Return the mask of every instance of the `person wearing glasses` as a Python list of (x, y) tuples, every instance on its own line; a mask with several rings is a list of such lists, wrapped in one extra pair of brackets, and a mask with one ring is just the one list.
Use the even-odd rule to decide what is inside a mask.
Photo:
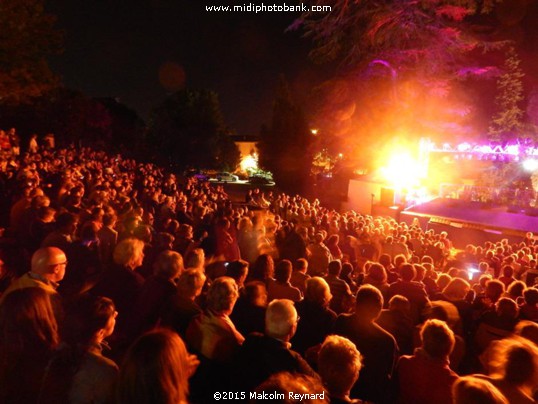
[(33, 255), (31, 261), (31, 270), (18, 278), (14, 279), (0, 298), (0, 305), (8, 294), (15, 290), (33, 287), (41, 288), (51, 295), (57, 295), (57, 289), (60, 281), (64, 278), (68, 262), (65, 254), (61, 249), (54, 247), (45, 247), (37, 250)]

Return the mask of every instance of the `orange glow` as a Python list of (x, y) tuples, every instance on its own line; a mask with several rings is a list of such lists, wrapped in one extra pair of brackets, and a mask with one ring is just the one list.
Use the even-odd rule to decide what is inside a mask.
[(427, 174), (427, 164), (424, 164), (422, 156), (414, 157), (419, 155), (417, 146), (413, 147), (397, 143), (395, 143), (384, 150), (378, 164), (380, 173), (383, 179), (396, 189), (400, 190), (405, 189), (409, 190), (420, 186), (421, 179), (426, 178)]
[(254, 155), (248, 155), (243, 157), (240, 163), (240, 165), (241, 171), (254, 170), (258, 169), (258, 157), (256, 153), (252, 154)]

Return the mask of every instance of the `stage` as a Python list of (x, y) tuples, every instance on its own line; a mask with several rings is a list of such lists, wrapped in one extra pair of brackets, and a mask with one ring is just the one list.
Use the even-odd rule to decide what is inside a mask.
[(534, 209), (523, 212), (513, 213), (515, 207), (499, 206), (491, 206), (483, 203), (444, 198), (438, 198), (426, 203), (410, 207), (400, 212), (399, 220), (410, 224), (414, 218), (418, 219), (423, 229), (433, 228), (437, 231), (447, 231), (456, 248), (463, 248), (467, 244), (481, 244), (487, 240), (495, 241), (506, 238), (513, 242), (517, 242), (522, 240), (526, 232), (538, 232), (538, 216), (532, 216), (527, 213), (537, 214), (538, 210)]

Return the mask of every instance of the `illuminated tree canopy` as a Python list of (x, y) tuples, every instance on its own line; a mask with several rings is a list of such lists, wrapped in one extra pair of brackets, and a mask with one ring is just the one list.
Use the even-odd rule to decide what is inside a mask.
[[(477, 26), (466, 21), (469, 17), (488, 14), (500, 0), (381, 0), (373, 1), (351, 0), (331, 0), (332, 12), (324, 14), (316, 13), (305, 13), (291, 28), (301, 27), (314, 43), (314, 47), (311, 53), (312, 58), (318, 62), (339, 61), (342, 65), (351, 67), (367, 63), (374, 59), (383, 59), (399, 69), (410, 69), (427, 76), (441, 76), (447, 73), (457, 71), (466, 55), (480, 46), (492, 46), (479, 39), (476, 30)], [(313, 4), (321, 5), (328, 4), (327, 0), (314, 0)]]
[(524, 75), (520, 66), (520, 60), (514, 48), (510, 48), (508, 52), (503, 68), (503, 74), (499, 77), (497, 83), (498, 91), (496, 102), (498, 110), (492, 121), (492, 125), (489, 130), (491, 140), (504, 141), (508, 140), (516, 134), (522, 129), (522, 120), (524, 113), (520, 106), (524, 99), (523, 94), (523, 86), (522, 79)]
[[(495, 94), (503, 94), (517, 103), (521, 102), (514, 94), (516, 81), (512, 80), (504, 91), (500, 80), (495, 91), (496, 79), (507, 71), (502, 65), (509, 49), (517, 46), (503, 25), (515, 6), (501, 0), (310, 0), (312, 5), (332, 5), (332, 11), (327, 13), (311, 12), (305, 13), (290, 26), (289, 30), (301, 30), (312, 42), (311, 59), (334, 69), (333, 77), (315, 90), (315, 98), (317, 103), (316, 126), (324, 128), (326, 133), (336, 136), (347, 157), (358, 159), (349, 165), (361, 166), (369, 163), (374, 155), (379, 155), (383, 145), (391, 138), (414, 139), (425, 136), (448, 141), (460, 138), (476, 138), (484, 136), (490, 125), (496, 128), (501, 121), (492, 122), (492, 115), (521, 118), (506, 102), (494, 104)], [(527, 11), (525, 4), (519, 4), (517, 14), (524, 16)]]

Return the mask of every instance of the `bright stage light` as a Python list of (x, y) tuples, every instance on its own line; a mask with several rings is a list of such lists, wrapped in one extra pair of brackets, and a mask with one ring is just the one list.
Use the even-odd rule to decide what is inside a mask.
[(241, 171), (254, 170), (256, 170), (258, 167), (257, 155), (255, 154), (253, 155), (248, 155), (242, 158), (240, 165)]
[(396, 153), (389, 157), (387, 165), (381, 168), (381, 171), (385, 179), (394, 187), (398, 189), (408, 188), (416, 186), (419, 184), (420, 180), (425, 174), (421, 164), (409, 154), (399, 152), (401, 153)]
[(522, 164), (524, 169), (527, 171), (532, 172), (538, 170), (538, 160), (532, 159), (526, 159), (528, 160), (524, 160)]

